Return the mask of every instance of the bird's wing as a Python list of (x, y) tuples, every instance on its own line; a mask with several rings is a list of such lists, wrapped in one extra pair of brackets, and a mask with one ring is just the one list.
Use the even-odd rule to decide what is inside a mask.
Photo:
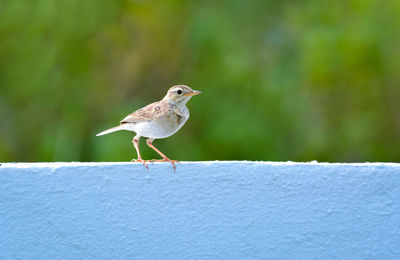
[(148, 105), (132, 113), (127, 116), (122, 120), (121, 120), (120, 124), (144, 122), (154, 120), (154, 119), (159, 117), (164, 107), (165, 107), (163, 103), (159, 102), (155, 102), (153, 103)]

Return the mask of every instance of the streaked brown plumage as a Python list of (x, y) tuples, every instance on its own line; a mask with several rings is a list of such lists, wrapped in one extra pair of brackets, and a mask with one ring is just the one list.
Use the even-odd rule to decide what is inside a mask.
[(122, 120), (121, 120), (120, 124), (131, 123), (135, 123), (149, 121), (156, 119), (161, 116), (163, 115), (163, 113), (167, 112), (169, 108), (168, 104), (165, 102), (159, 101), (148, 105), (147, 106), (136, 111), (132, 113), (127, 116)]

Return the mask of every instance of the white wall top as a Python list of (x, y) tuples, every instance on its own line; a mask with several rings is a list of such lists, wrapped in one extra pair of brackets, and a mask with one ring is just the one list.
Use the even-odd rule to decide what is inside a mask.
[(175, 173), (169, 163), (149, 164), (149, 172), (143, 165), (136, 163), (4, 163), (0, 166), (0, 259), (209, 259), (400, 259), (400, 163), (360, 163), (348, 164), (277, 162), (184, 162), (178, 165)]

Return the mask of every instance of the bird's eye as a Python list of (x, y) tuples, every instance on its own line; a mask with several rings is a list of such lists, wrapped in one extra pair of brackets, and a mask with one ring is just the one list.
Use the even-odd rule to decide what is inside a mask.
[(177, 90), (177, 94), (180, 94), (178, 95), (182, 94), (182, 90), (178, 89), (180, 90)]

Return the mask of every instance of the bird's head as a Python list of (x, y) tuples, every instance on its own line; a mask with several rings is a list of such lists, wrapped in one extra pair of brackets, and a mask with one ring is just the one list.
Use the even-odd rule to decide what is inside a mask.
[(163, 98), (171, 102), (175, 102), (177, 104), (185, 104), (189, 101), (192, 96), (197, 95), (202, 93), (202, 92), (194, 90), (193, 91), (190, 87), (183, 85), (178, 85), (171, 87), (168, 91), (167, 95)]

